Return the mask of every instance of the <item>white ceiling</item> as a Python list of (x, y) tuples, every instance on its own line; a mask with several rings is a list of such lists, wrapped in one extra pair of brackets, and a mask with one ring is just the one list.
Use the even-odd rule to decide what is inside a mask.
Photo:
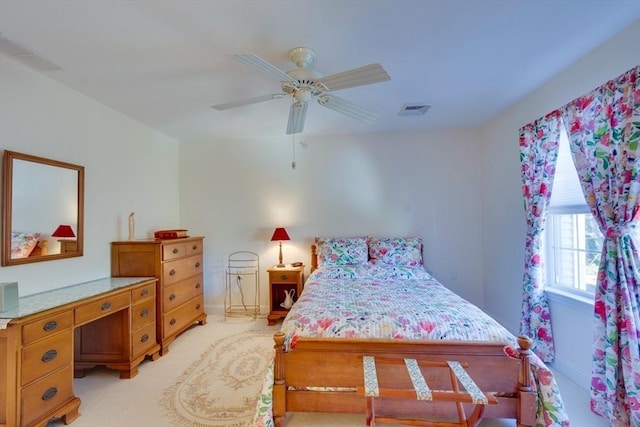
[[(232, 53), (254, 53), (285, 71), (295, 68), (288, 58), (288, 50), (298, 46), (312, 47), (317, 53), (315, 69), (325, 76), (378, 61), (391, 76), (391, 81), (339, 91), (335, 94), (381, 114), (372, 126), (312, 103), (309, 107), (304, 135), (399, 131), (478, 126), (493, 118), (573, 62), (640, 18), (640, 0), (288, 0), (0, 0), (0, 33), (62, 67), (58, 70), (41, 72), (97, 100), (164, 133), (185, 142), (235, 138), (285, 136), (290, 99), (286, 98), (219, 112), (209, 106), (280, 91), (278, 82), (231, 58)], [(432, 108), (425, 116), (399, 117), (398, 113), (403, 103), (432, 103)]]

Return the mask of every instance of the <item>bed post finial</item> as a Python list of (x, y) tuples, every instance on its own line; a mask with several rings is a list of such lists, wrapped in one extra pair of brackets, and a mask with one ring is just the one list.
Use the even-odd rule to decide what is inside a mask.
[(277, 427), (281, 427), (284, 426), (284, 420), (286, 413), (286, 386), (284, 374), (284, 366), (285, 336), (283, 332), (279, 331), (274, 334), (274, 347), (275, 351), (274, 370), (274, 380), (272, 400), (272, 408), (274, 420)]
[(531, 350), (533, 343), (530, 337), (524, 335), (520, 335), (517, 337), (518, 347), (519, 345), (518, 351), (520, 358), (522, 362), (520, 376), (520, 381), (521, 387), (519, 388), (523, 391), (531, 391), (532, 389), (531, 385), (530, 366), (530, 357), (533, 352)]
[(535, 424), (536, 410), (536, 395), (531, 385), (531, 379), (530, 358), (533, 353), (532, 349), (533, 345), (533, 341), (530, 337), (521, 334), (517, 338), (519, 356), (521, 360), (521, 364), (519, 378), (519, 401), (517, 409), (517, 426), (532, 426)]

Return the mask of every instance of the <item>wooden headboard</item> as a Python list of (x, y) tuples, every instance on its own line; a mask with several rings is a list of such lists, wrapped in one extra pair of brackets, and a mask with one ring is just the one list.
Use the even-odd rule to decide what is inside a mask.
[(318, 256), (316, 250), (316, 245), (312, 243), (311, 248), (311, 260), (310, 273), (313, 273), (318, 267)]

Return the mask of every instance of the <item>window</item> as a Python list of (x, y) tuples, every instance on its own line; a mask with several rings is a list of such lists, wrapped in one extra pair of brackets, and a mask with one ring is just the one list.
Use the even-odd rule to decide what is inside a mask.
[(553, 289), (585, 297), (592, 297), (594, 293), (603, 240), (601, 232), (586, 203), (571, 156), (567, 134), (563, 129), (560, 137), (558, 158), (551, 199), (544, 237), (544, 259), (547, 276), (547, 287)]

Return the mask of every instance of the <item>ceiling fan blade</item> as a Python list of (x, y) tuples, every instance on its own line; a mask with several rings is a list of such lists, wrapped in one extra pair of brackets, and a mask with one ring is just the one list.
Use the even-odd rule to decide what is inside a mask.
[(293, 134), (300, 133), (303, 131), (308, 104), (309, 103), (303, 102), (296, 102), (291, 105), (286, 134)]
[(390, 77), (380, 64), (374, 63), (358, 68), (335, 74), (321, 78), (319, 81), (320, 82), (327, 86), (328, 90), (331, 91), (343, 89), (358, 86), (371, 84), (380, 82), (390, 80)]
[(214, 105), (210, 107), (217, 110), (225, 110), (243, 106), (252, 104), (271, 100), (280, 99), (286, 96), (285, 94), (281, 93), (276, 93), (254, 97), (243, 100), (227, 103)]
[(258, 70), (280, 82), (285, 81), (296, 81), (296, 80), (284, 72), (265, 60), (254, 54), (232, 54), (231, 56), (235, 59)]
[(323, 106), (351, 117), (365, 122), (371, 124), (377, 119), (378, 115), (376, 112), (363, 107), (361, 107), (351, 102), (331, 94), (327, 94), (318, 97), (318, 103)]

